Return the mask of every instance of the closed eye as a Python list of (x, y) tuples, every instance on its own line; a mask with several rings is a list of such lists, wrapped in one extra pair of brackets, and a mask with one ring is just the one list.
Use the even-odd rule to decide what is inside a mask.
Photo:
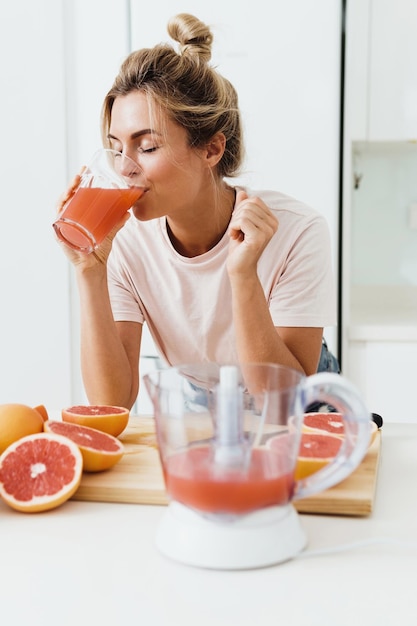
[(151, 153), (156, 151), (157, 149), (158, 151), (159, 146), (153, 146), (153, 147), (145, 149), (141, 147), (138, 148), (138, 152), (142, 154), (147, 153)]

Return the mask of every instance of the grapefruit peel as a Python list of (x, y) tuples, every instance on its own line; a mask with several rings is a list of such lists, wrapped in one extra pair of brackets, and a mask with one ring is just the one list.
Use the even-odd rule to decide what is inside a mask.
[(46, 408), (43, 404), (42, 404), (34, 407), (33, 407), (41, 416), (44, 422), (48, 420), (49, 418), (48, 412)]

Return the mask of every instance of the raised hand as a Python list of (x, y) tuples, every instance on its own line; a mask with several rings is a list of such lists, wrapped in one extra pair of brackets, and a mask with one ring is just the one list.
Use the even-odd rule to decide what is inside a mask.
[(243, 191), (238, 191), (236, 198), (235, 209), (230, 222), (228, 231), (230, 236), (229, 251), (227, 265), (229, 276), (249, 274), (256, 271), (258, 261), (264, 249), (278, 228), (278, 221), (275, 216), (259, 197), (250, 197)]

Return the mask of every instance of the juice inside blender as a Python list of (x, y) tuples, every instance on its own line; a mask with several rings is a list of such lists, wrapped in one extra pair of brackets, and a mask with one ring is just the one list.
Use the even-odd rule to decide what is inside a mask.
[(166, 460), (164, 471), (167, 490), (171, 498), (193, 509), (208, 513), (242, 514), (270, 506), (287, 504), (292, 498), (294, 486), (293, 469), (283, 466), (283, 458), (266, 448), (256, 448), (252, 450), (249, 465), (244, 468), (219, 468), (213, 461), (213, 452), (211, 446), (198, 446), (173, 455)]

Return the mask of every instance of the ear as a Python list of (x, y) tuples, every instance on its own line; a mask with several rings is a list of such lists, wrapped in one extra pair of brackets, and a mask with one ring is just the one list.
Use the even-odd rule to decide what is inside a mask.
[(224, 153), (226, 144), (226, 139), (223, 133), (220, 132), (213, 136), (213, 137), (207, 145), (206, 148), (206, 160), (209, 165), (213, 167), (220, 161)]

